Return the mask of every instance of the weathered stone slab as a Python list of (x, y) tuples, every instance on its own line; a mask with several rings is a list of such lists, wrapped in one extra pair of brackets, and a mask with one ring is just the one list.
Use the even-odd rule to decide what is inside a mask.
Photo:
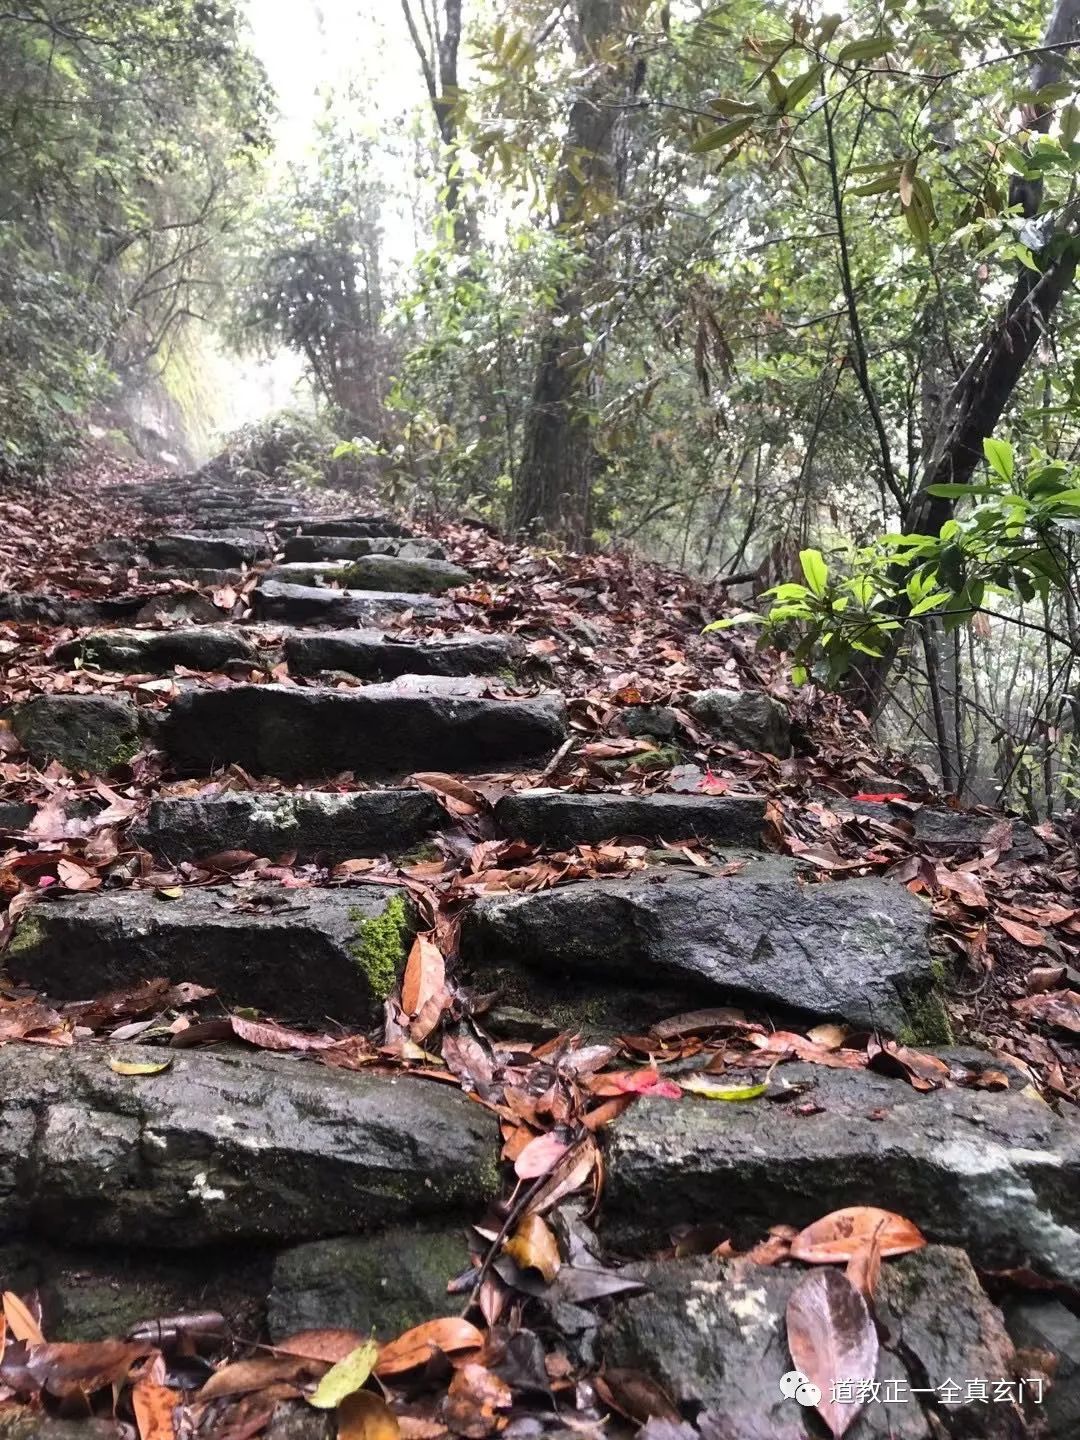
[(1006, 1325), (1013, 1340), (1020, 1349), (1049, 1353), (1056, 1365), (1053, 1380), (1039, 1413), (1047, 1427), (1048, 1440), (1071, 1440), (1080, 1434), (1080, 1318), (1059, 1301), (1048, 1296), (1028, 1296), (1009, 1305), (1006, 1310)]
[(261, 531), (246, 529), (233, 532), (220, 531), (212, 533), (193, 531), (152, 536), (145, 544), (151, 561), (160, 566), (215, 569), (220, 568), (226, 569), (252, 563), (270, 554), (270, 546)]
[[(622, 1235), (644, 1241), (665, 1237), (682, 1222), (717, 1221), (750, 1240), (774, 1222), (802, 1226), (835, 1209), (862, 1204), (883, 1207), (908, 1216), (932, 1240), (966, 1247), (977, 1265), (994, 1270), (1022, 1264), (1074, 1285), (1080, 1282), (1080, 1122), (1073, 1113), (1056, 1114), (1030, 1088), (995, 1091), (966, 1087), (920, 1093), (899, 1077), (791, 1063), (775, 1075), (798, 1090), (794, 1101), (734, 1103), (640, 1101), (608, 1131), (606, 1201), (610, 1222)], [(1001, 1069), (997, 1058), (988, 1055), (970, 1068)]]
[[(715, 1417), (719, 1435), (738, 1440), (800, 1440), (820, 1434), (814, 1412), (783, 1396), (780, 1378), (793, 1368), (786, 1336), (786, 1307), (792, 1292), (807, 1273), (803, 1268), (780, 1269), (705, 1257), (633, 1266), (650, 1291), (614, 1306), (600, 1337), (607, 1365), (647, 1374), (686, 1412), (703, 1408)], [(876, 1298), (884, 1332), (875, 1375), (835, 1377), (889, 1382), (895, 1403), (868, 1403), (849, 1433), (867, 1440), (927, 1440), (943, 1431), (931, 1428), (923, 1408), (948, 1417), (949, 1434), (979, 1436), (981, 1440), (1017, 1440), (1016, 1415), (1010, 1405), (968, 1398), (965, 1379), (1012, 1382), (1015, 1354), (998, 1311), (988, 1300), (967, 1257), (960, 1250), (936, 1246), (883, 1264)], [(942, 1404), (925, 1390), (960, 1383), (961, 1394), (954, 1404)]]
[(146, 596), (109, 597), (96, 600), (80, 598), (76, 599), (56, 594), (16, 593), (18, 592), (0, 592), (0, 620), (27, 624), (70, 625), (78, 627), (131, 619), (146, 603)]
[(173, 862), (197, 859), (232, 849), (244, 849), (272, 858), (294, 850), (303, 860), (317, 855), (333, 862), (360, 856), (399, 855), (417, 846), (449, 823), (446, 813), (430, 793), (418, 790), (389, 789), (350, 793), (314, 792), (295, 794), (237, 792), (205, 798), (166, 798), (152, 802), (146, 824), (136, 830), (134, 838), (148, 850)]
[(350, 623), (366, 626), (376, 626), (400, 615), (411, 613), (420, 618), (431, 618), (441, 613), (444, 606), (430, 595), (337, 590), (324, 587), (311, 587), (265, 581), (252, 592), (251, 601), (256, 619), (300, 626), (320, 623), (339, 626)]
[(59, 645), (53, 653), (57, 660), (69, 664), (79, 661), (86, 666), (93, 666), (109, 671), (138, 674), (171, 670), (177, 665), (196, 670), (213, 671), (235, 662), (254, 662), (258, 659), (255, 647), (242, 631), (228, 627), (206, 627), (161, 631), (139, 630), (114, 630), (91, 633)]
[(386, 685), (350, 691), (268, 685), (186, 692), (174, 701), (160, 732), (162, 744), (179, 772), (202, 775), (221, 765), (235, 762), (253, 774), (305, 779), (351, 771), (362, 777), (390, 777), (421, 769), (478, 769), (547, 755), (557, 747), (565, 732), (565, 707), (560, 697), (502, 700), (453, 695), (408, 694)]
[(484, 896), (465, 918), (461, 952), (483, 990), (505, 983), (509, 998), (549, 1013), (567, 1009), (596, 1024), (640, 1028), (665, 1014), (728, 1001), (897, 1030), (914, 1026), (930, 1002), (934, 978), (927, 945), (928, 909), (898, 885), (874, 879), (803, 885), (786, 862), (770, 859), (750, 860), (745, 871), (736, 875), (654, 874), (576, 883), (533, 894)]
[(976, 855), (988, 842), (992, 833), (1008, 825), (1011, 842), (1003, 851), (1012, 858), (1023, 860), (1041, 860), (1046, 858), (1047, 847), (1030, 825), (1016, 817), (961, 812), (930, 807), (892, 806), (886, 802), (858, 801), (845, 798), (829, 797), (826, 804), (839, 815), (849, 813), (892, 822), (910, 823), (919, 844), (937, 854), (955, 856)]
[(344, 567), (341, 582), (348, 588), (373, 591), (408, 592), (439, 594), (451, 589), (472, 584), (472, 576), (468, 571), (447, 561), (430, 559), (412, 559), (405, 556), (374, 555), (353, 561)]
[(265, 1053), (216, 1053), (123, 1047), (124, 1059), (153, 1062), (171, 1057), (170, 1069), (148, 1077), (121, 1076), (110, 1070), (104, 1048), (85, 1044), (63, 1049), (9, 1045), (0, 1050), (0, 1225), (9, 1236), (30, 1230), (46, 1239), (69, 1240), (76, 1221), (80, 1241), (178, 1249), (218, 1242), (303, 1240), (366, 1231), (432, 1214), (474, 1213), (497, 1189), (498, 1120), (455, 1089), (413, 1077), (361, 1074)]
[(785, 757), (791, 754), (790, 722), (785, 707), (763, 691), (737, 691), (719, 688), (688, 694), (686, 709), (718, 738), (732, 745)]
[(629, 795), (604, 793), (588, 794), (548, 789), (512, 792), (502, 797), (495, 806), (495, 819), (506, 836), (540, 844), (591, 844), (617, 836), (633, 836), (673, 841), (697, 837), (722, 844), (753, 845), (760, 843), (765, 817), (765, 798), (756, 796)]
[(390, 680), (406, 674), (427, 674), (445, 676), (492, 675), (512, 667), (520, 654), (520, 645), (510, 637), (466, 632), (448, 637), (406, 641), (371, 630), (287, 634), (283, 647), (290, 671), (307, 677), (325, 671), (342, 671), (369, 680)]
[(134, 618), (139, 625), (161, 625), (219, 623), (223, 617), (223, 612), (213, 604), (209, 598), (193, 590), (174, 590), (144, 599)]
[(188, 889), (180, 899), (167, 899), (149, 890), (59, 897), (25, 911), (5, 958), (10, 974), (62, 1001), (84, 1000), (109, 990), (129, 988), (155, 976), (213, 987), (225, 1005), (259, 1008), (280, 1019), (322, 1026), (328, 1018), (355, 1025), (372, 1023), (403, 967), (414, 926), (405, 893), (380, 884), (339, 890), (240, 892), (234, 890)]
[(359, 538), (410, 538), (410, 532), (405, 525), (387, 516), (361, 515), (330, 517), (319, 515), (290, 515), (276, 526), (279, 531), (290, 535), (299, 532), (311, 535), (323, 535)]
[(313, 1242), (284, 1251), (275, 1261), (268, 1305), (268, 1327), (272, 1341), (308, 1329), (348, 1329), (392, 1336), (439, 1316), (457, 1314), (461, 1308), (461, 1296), (447, 1294), (447, 1283), (470, 1264), (461, 1225), (454, 1227), (395, 1227), (371, 1237), (344, 1237)]
[(53, 694), (38, 696), (16, 707), (12, 715), (12, 727), (17, 739), (39, 765), (53, 758), (71, 770), (104, 773), (128, 762), (139, 750), (139, 711), (127, 698), (106, 696)]
[(284, 543), (284, 558), (286, 562), (348, 562), (372, 555), (383, 554), (413, 558), (446, 559), (444, 547), (437, 541), (423, 537), (403, 538), (303, 534), (289, 537)]

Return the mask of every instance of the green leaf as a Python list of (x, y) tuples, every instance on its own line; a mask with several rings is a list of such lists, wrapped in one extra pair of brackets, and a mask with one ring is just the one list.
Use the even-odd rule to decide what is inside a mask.
[(1047, 506), (1080, 506), (1080, 489), (1073, 489), (1059, 492), (1041, 500), (1039, 504)]
[(691, 144), (691, 153), (700, 154), (718, 149), (736, 139), (750, 129), (754, 122), (754, 116), (744, 116), (731, 121), (727, 124), (707, 133)]
[(895, 41), (890, 35), (859, 40), (850, 43), (841, 50), (837, 58), (839, 63), (843, 64), (871, 60), (884, 57), (895, 47)]
[(373, 1339), (354, 1350), (330, 1369), (322, 1378), (313, 1394), (307, 1398), (313, 1407), (324, 1409), (334, 1409), (349, 1395), (362, 1388), (369, 1378), (378, 1359), (379, 1346)]
[(927, 494), (943, 498), (965, 498), (975, 496), (983, 496), (996, 495), (1000, 493), (998, 487), (990, 485), (968, 485), (956, 483), (944, 483), (927, 486)]
[(816, 63), (810, 67), (787, 87), (787, 92), (783, 106), (785, 113), (790, 113), (802, 98), (816, 87), (824, 68), (823, 63)]
[(810, 589), (817, 598), (823, 598), (827, 590), (828, 578), (828, 568), (820, 551), (813, 549), (807, 549), (800, 552), (800, 561), (805, 578)]
[(738, 1086), (724, 1085), (711, 1081), (705, 1075), (695, 1075), (679, 1082), (683, 1091), (712, 1100), (731, 1102), (738, 1102), (754, 1100), (764, 1095), (768, 1089), (768, 1082)]
[(801, 665), (793, 665), (791, 672), (791, 679), (794, 686), (800, 687), (806, 684), (809, 678), (809, 673), (805, 667)]
[(983, 442), (983, 449), (984, 455), (992, 470), (1007, 482), (1011, 483), (1014, 473), (1014, 456), (1012, 447), (1008, 442), (991, 437), (987, 437)]
[(739, 625), (764, 623), (764, 617), (754, 612), (742, 612), (737, 615), (711, 622), (703, 628), (702, 634), (714, 631), (725, 630)]
[(953, 593), (948, 591), (939, 591), (925, 597), (913, 606), (909, 613), (913, 617), (938, 607), (953, 599)]

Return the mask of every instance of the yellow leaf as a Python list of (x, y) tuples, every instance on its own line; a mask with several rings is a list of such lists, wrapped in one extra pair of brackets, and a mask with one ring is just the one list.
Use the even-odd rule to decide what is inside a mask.
[(109, 1057), (109, 1066), (117, 1074), (129, 1076), (145, 1076), (158, 1074), (168, 1069), (172, 1062), (171, 1058), (160, 1062), (142, 1061), (127, 1061), (114, 1057)]
[(732, 1102), (753, 1100), (764, 1095), (768, 1088), (768, 1082), (739, 1086), (729, 1086), (719, 1085), (701, 1076), (694, 1076), (679, 1082), (683, 1090), (707, 1099)]
[(323, 1409), (334, 1409), (347, 1397), (360, 1390), (370, 1377), (379, 1355), (379, 1345), (373, 1340), (369, 1340), (354, 1350), (325, 1374), (314, 1392), (308, 1399), (312, 1406)]
[(44, 1336), (37, 1322), (25, 1304), (14, 1292), (4, 1291), (2, 1299), (3, 1312), (10, 1334), (18, 1341), (24, 1341), (31, 1345), (40, 1345), (45, 1343)]
[(548, 1283), (554, 1280), (561, 1264), (558, 1246), (554, 1235), (540, 1215), (532, 1213), (525, 1216), (512, 1237), (504, 1244), (504, 1249), (522, 1269), (536, 1269)]
[(359, 1390), (345, 1397), (340, 1404), (337, 1415), (337, 1440), (399, 1440), (400, 1429), (398, 1420), (382, 1398), (370, 1391)]

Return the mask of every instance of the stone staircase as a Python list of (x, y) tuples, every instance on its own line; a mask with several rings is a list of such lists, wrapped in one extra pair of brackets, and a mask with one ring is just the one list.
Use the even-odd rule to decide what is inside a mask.
[[(304, 497), (214, 475), (119, 491), (153, 523), (153, 534), (127, 548), (139, 578), (165, 575), (178, 584), (246, 586), (232, 614), (131, 623), (148, 609), (146, 592), (67, 602), (58, 595), (7, 597), (8, 616), (77, 629), (50, 649), (57, 666), (175, 678), (166, 701), (91, 694), (42, 694), (14, 708), (11, 728), (33, 760), (109, 777), (140, 753), (157, 752), (168, 777), (209, 781), (228, 772), (302, 787), (160, 795), (131, 827), (131, 843), (166, 868), (237, 850), (334, 864), (363, 857), (407, 857), (453, 823), (414, 772), (528, 772), (534, 784), (502, 794), (487, 820), (487, 835), (558, 851), (634, 835), (648, 846), (698, 837), (714, 855), (706, 868), (680, 872), (655, 863), (634, 874), (572, 881), (532, 893), (483, 895), (463, 912), (457, 981), (499, 997), (489, 1023), (497, 1043), (499, 1009), (548, 1027), (637, 1036), (675, 1013), (737, 1005), (785, 1030), (830, 1020), (932, 1046), (949, 1033), (925, 905), (896, 883), (871, 879), (807, 885), (793, 864), (761, 848), (766, 806), (761, 795), (574, 793), (547, 785), (551, 760), (573, 735), (566, 697), (533, 684), (519, 640), (486, 630), (468, 596), (475, 577), (446, 559), (442, 547), (389, 516), (306, 514)], [(128, 1044), (108, 1050), (149, 1068), (144, 1079), (111, 1071), (103, 1047), (83, 1040), (70, 1047), (0, 1046), (0, 1266), (7, 1289), (31, 1274), (44, 1286), (54, 1339), (83, 1338), (90, 1321), (166, 1304), (176, 1311), (221, 1294), (276, 1335), (392, 1313), (398, 1326), (443, 1312), (449, 1254), (467, 1262), (460, 1236), (503, 1188), (498, 1118), (457, 1088), (414, 1076), (335, 1069), (286, 1054)], [(1080, 1123), (1049, 1108), (1023, 1078), (921, 1094), (899, 1076), (809, 1064), (783, 1066), (775, 1098), (747, 1105), (642, 1098), (602, 1134), (606, 1185), (600, 1232), (627, 1256), (663, 1250), (680, 1226), (714, 1224), (754, 1240), (771, 1224), (802, 1224), (832, 1209), (869, 1203), (902, 1211), (936, 1243), (962, 1247), (985, 1270), (1029, 1267), (1050, 1280), (1080, 1287)], [(45, 898), (23, 913), (4, 961), (10, 979), (60, 1003), (128, 989), (153, 977), (215, 989), (224, 1008), (327, 1034), (378, 1027), (416, 931), (428, 924), (408, 883), (365, 883), (361, 872), (346, 885), (242, 891), (226, 885), (115, 889)], [(696, 722), (733, 741), (785, 753), (787, 716), (768, 696), (709, 691), (689, 701)], [(1002, 1070), (998, 1058), (963, 1050), (952, 1058), (974, 1078)], [(909, 1428), (903, 1434), (1012, 1435), (995, 1421), (984, 1430)], [(401, 1269), (404, 1253), (436, 1257), (425, 1280)], [(209, 1280), (199, 1266), (209, 1246), (221, 1247)], [(0, 829), (25, 830), (28, 817), (0, 816)], [(717, 1270), (714, 1295), (740, 1282)], [(633, 1349), (617, 1326), (610, 1353)], [(852, 1436), (885, 1435), (863, 1419)]]

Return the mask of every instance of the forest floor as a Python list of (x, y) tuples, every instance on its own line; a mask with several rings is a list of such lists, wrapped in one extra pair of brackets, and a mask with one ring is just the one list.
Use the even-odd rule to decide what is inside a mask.
[[(781, 658), (702, 627), (725, 612), (723, 595), (630, 555), (573, 556), (510, 544), (477, 526), (377, 517), (353, 496), (293, 492), (216, 473), (182, 481), (100, 456), (56, 485), (0, 495), (0, 938), (8, 950), (0, 1007), (0, 1215), (6, 1345), (0, 1365), (0, 1434), (179, 1436), (364, 1436), (371, 1440), (645, 1432), (649, 1440), (1073, 1434), (1080, 1360), (1080, 854), (1076, 826), (957, 809), (910, 761), (878, 750), (864, 721), (817, 687), (791, 688)], [(778, 1385), (793, 1363), (824, 1393), (801, 1409)], [(908, 1395), (836, 1394), (837, 1382), (876, 1375)], [(1009, 1394), (940, 1394), (955, 1379), (1010, 1385)], [(1031, 1396), (1060, 1369), (1054, 1409)]]

